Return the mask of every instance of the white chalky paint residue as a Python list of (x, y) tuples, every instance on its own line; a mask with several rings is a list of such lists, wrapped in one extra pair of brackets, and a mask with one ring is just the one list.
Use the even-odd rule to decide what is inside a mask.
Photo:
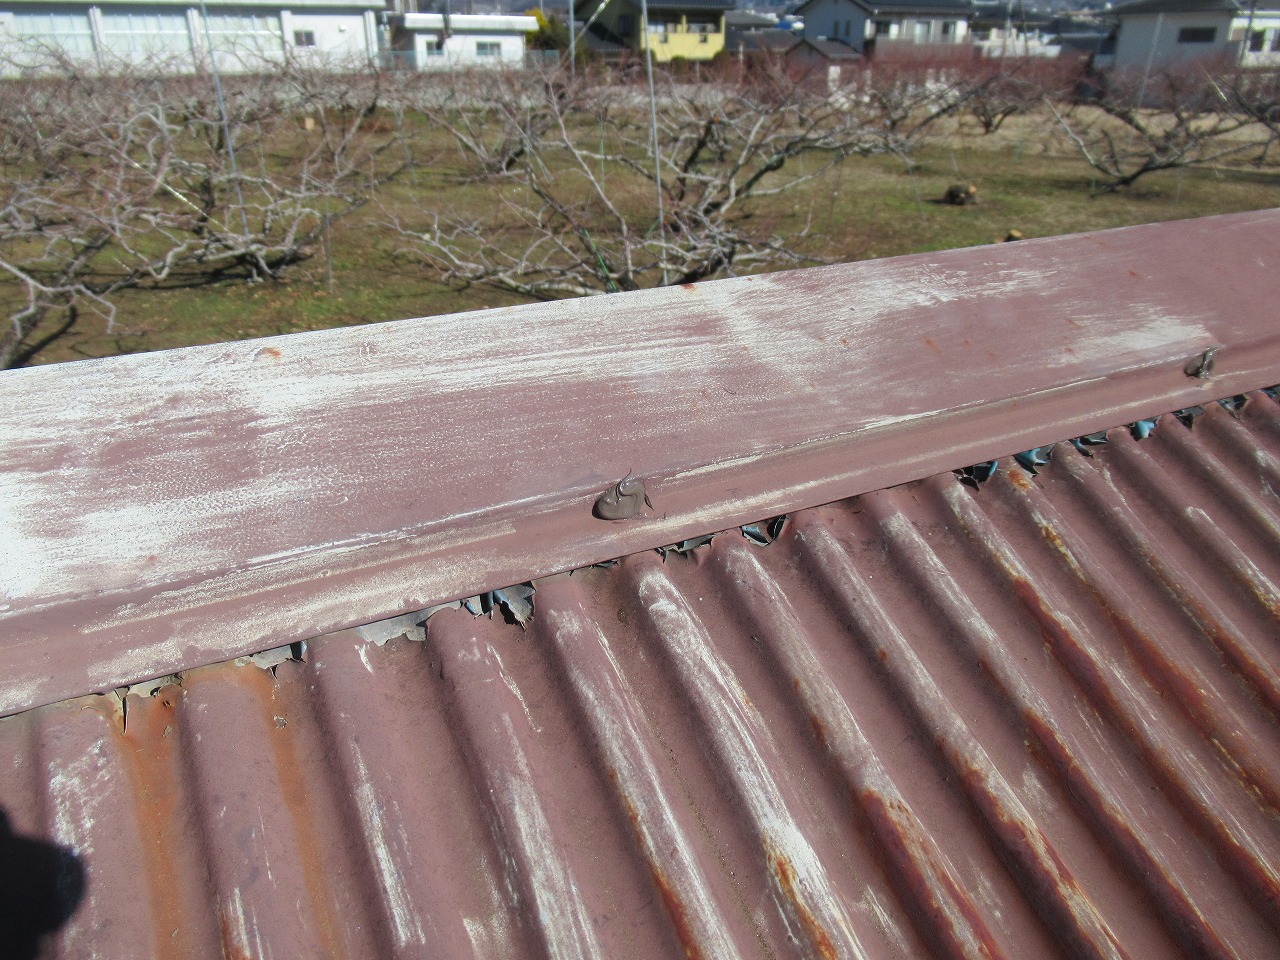
[[(53, 814), (52, 835), (58, 845), (70, 849), (82, 863), (91, 877), (100, 811), (113, 809), (112, 797), (116, 788), (112, 761), (105, 741), (99, 737), (83, 755), (62, 764), (56, 761), (47, 763), (48, 792)], [(92, 944), (101, 925), (110, 921), (109, 898), (91, 896), (69, 924), (62, 929), (60, 946), (66, 956), (80, 955), (79, 945), (82, 940), (86, 941), (85, 955), (92, 953)], [(103, 823), (100, 828), (111, 832), (112, 824)]]
[(526, 758), (519, 749), (517, 736), (509, 716), (504, 714), (502, 720), (512, 747), (515, 767), (494, 788), (496, 797), (508, 811), (514, 832), (511, 842), (521, 849), (533, 896), (538, 925), (551, 960), (579, 960), (584, 957), (604, 957), (587, 909), (575, 880), (554, 837), (538, 796)]
[[(256, 845), (261, 849), (268, 879), (274, 884), (274, 879), (270, 859), (270, 844), (264, 842), (260, 842)], [(262, 808), (258, 805), (257, 810), (259, 821), (258, 837), (265, 841), (267, 834)]]
[(494, 647), (488, 647), (487, 652), (492, 655), (496, 665), (496, 671), (502, 683), (516, 699), (520, 705), (526, 721), (531, 729), (536, 733), (541, 733), (542, 729), (534, 720), (528, 704), (523, 695), (506, 669), (498, 652)]
[(894, 918), (893, 914), (882, 905), (871, 886), (868, 886), (860, 905), (873, 914), (877, 919), (884, 932), (901, 952), (903, 956), (908, 956), (913, 952), (908, 945), (905, 934)]
[(373, 676), (374, 671), (369, 660), (368, 648), (368, 644), (361, 642), (357, 647), (358, 655), (367, 671)]
[(254, 960), (270, 960), (273, 954), (269, 943), (263, 944), (262, 933), (251, 905), (246, 907), (240, 888), (235, 886), (232, 891), (230, 897), (223, 901), (221, 909), (225, 921), (225, 928), (230, 934), (239, 955), (254, 958)]
[[(0, 590), (15, 598), (128, 588), (218, 569), (249, 566), (335, 548), (348, 541), (316, 542), (309, 534), (294, 541), (282, 527), (281, 550), (255, 553), (234, 532), (275, 505), (285, 518), (297, 517), (295, 504), (329, 492), (343, 495), (342, 472), (308, 457), (326, 434), (325, 412), (337, 408), (356, 411), (406, 399), (409, 382), (417, 393), (485, 392), (510, 387), (617, 383), (633, 391), (641, 411), (670, 400), (669, 384), (707, 369), (707, 347), (729, 361), (745, 350), (762, 374), (789, 383), (803, 372), (821, 385), (824, 372), (854, 369), (871, 384), (894, 317), (939, 303), (997, 298), (1004, 293), (1051, 284), (1055, 275), (1023, 268), (994, 271), (976, 279), (960, 269), (916, 263), (864, 265), (847, 272), (846, 296), (837, 302), (796, 288), (794, 279), (761, 278), (631, 294), (619, 308), (610, 301), (573, 301), (527, 310), (503, 310), (381, 325), (373, 342), (369, 330), (331, 331), (80, 365), (73, 370), (40, 372), (42, 388), (34, 398), (20, 370), (5, 380), (22, 400), (22, 417), (0, 415), (5, 446), (17, 450), (58, 443), (74, 452), (33, 490), (20, 472), (0, 476), (0, 558)], [(261, 475), (220, 481), (205, 476), (210, 409), (251, 438), (246, 461), (266, 467)], [(1172, 334), (1184, 339), (1203, 330), (1154, 314), (1137, 332), (1100, 333), (1100, 350), (1144, 348)], [(153, 434), (157, 449), (138, 479), (122, 467), (104, 467), (97, 456), (123, 435), (136, 437)], [(136, 483), (125, 504), (102, 501), (103, 485)], [(862, 427), (881, 427), (905, 422), (910, 417), (870, 414)], [(638, 339), (630, 323), (607, 322), (636, 316), (652, 321), (650, 334)], [(805, 316), (805, 326), (774, 323), (773, 308)], [(832, 350), (818, 339), (848, 333), (851, 352)], [(402, 487), (413, 462), (406, 457), (390, 480)], [(486, 511), (519, 507), (513, 500), (477, 508)], [(475, 511), (465, 511), (447, 519), (456, 526)], [(516, 332), (521, 349), (507, 347)]]
[(918, 313), (921, 309), (962, 300), (977, 301), (997, 301), (1011, 294), (1021, 293), (1053, 282), (1053, 273), (1026, 269), (996, 271), (977, 278), (962, 270), (949, 270), (939, 267), (923, 267), (918, 263), (906, 265), (886, 263), (876, 270), (868, 270), (849, 284), (842, 301), (856, 330), (873, 333), (886, 320)]
[[(820, 714), (827, 732), (826, 739), (833, 753), (860, 768), (848, 783), (855, 796), (869, 788), (892, 807), (903, 812), (902, 838), (930, 876), (928, 882), (941, 910), (943, 919), (972, 954), (980, 954), (982, 946), (972, 921), (957, 904), (951, 891), (962, 886), (948, 855), (923, 839), (924, 832), (908, 800), (904, 797), (840, 693), (816, 656), (788, 596), (768, 573), (752, 548), (743, 545), (732, 548), (725, 556), (726, 567), (738, 585), (751, 592), (750, 613), (776, 637), (783, 667), (803, 686), (802, 699)], [(895, 927), (891, 930), (896, 941), (902, 941), (902, 932)]]
[[(710, 640), (699, 619), (660, 570), (646, 569), (639, 575), (639, 593), (655, 623), (657, 635), (668, 646), (672, 660), (694, 692), (708, 728), (717, 731), (714, 743), (725, 769), (737, 782), (739, 795), (749, 810), (767, 854), (785, 856), (794, 874), (795, 895), (830, 935), (837, 935), (851, 956), (864, 958), (868, 956), (818, 856), (795, 821), (767, 763), (756, 748), (756, 743), (773, 744), (767, 726), (749, 702), (737, 679), (713, 653)], [(784, 917), (798, 922), (793, 905), (777, 900)], [(782, 897), (775, 883), (775, 897)]]
[(104, 659), (95, 659), (93, 666), (93, 674), (110, 682), (131, 683), (149, 679), (147, 671), (159, 665), (181, 664), (185, 655), (193, 649), (194, 645), (185, 643), (180, 638), (171, 638), (136, 646), (120, 654)]
[(1213, 337), (1203, 324), (1204, 317), (1181, 317), (1170, 315), (1168, 307), (1152, 304), (1125, 304), (1122, 311), (1113, 310), (1108, 303), (1106, 315), (1097, 316), (1098, 304), (1094, 302), (1082, 302), (1079, 307), (1079, 322), (1088, 327), (1088, 339), (1084, 346), (1076, 345), (1073, 352), (1062, 351), (1049, 354), (1043, 361), (1047, 369), (1078, 365), (1084, 367), (1097, 364), (1099, 357), (1114, 361), (1131, 356), (1144, 363), (1166, 364), (1171, 358), (1213, 345)]
[[(554, 642), (560, 647), (574, 689), (589, 708), (586, 712), (627, 801), (636, 806), (636, 823), (649, 863), (663, 870), (677, 887), (691, 925), (706, 956), (733, 957), (742, 954), (722, 922), (695, 853), (672, 808), (655, 763), (647, 748), (631, 708), (619, 708), (619, 704), (638, 704), (601, 627), (579, 608), (548, 611)], [(579, 638), (598, 647), (610, 668), (603, 674), (584, 670), (576, 654)]]
[(230, 935), (237, 952), (243, 956), (249, 956), (251, 946), (246, 916), (239, 886), (235, 887), (223, 905), (224, 928)]
[(463, 917), (462, 922), (474, 953), (477, 957), (498, 960), (515, 956), (516, 948), (511, 939), (511, 931), (504, 912), (496, 911), (483, 919)]
[(0, 471), (0, 594), (6, 601), (17, 600), (40, 592), (50, 566), (53, 562), (51, 540), (38, 529), (43, 505), (29, 475), (22, 471)]
[[(652, 314), (672, 329), (637, 340), (628, 325), (600, 324), (599, 307), (554, 306), (555, 323), (524, 318), (520, 351), (495, 351), (494, 323), (509, 333), (510, 316), (472, 313), (432, 323), (424, 333), (448, 343), (448, 350), (426, 350), (422, 323), (388, 324), (378, 332), (383, 348), (371, 357), (349, 355), (368, 332), (333, 332), (326, 338), (281, 338), (270, 348), (253, 343), (187, 351), (184, 360), (195, 368), (176, 367), (171, 359), (141, 358), (129, 361), (139, 376), (113, 378), (111, 366), (85, 369), (80, 377), (50, 378), (45, 406), (58, 411), (57, 396), (112, 395), (114, 410), (142, 410), (162, 439), (164, 426), (207, 417), (210, 393), (217, 392), (217, 405), (228, 422), (242, 422), (267, 433), (272, 450), (286, 450), (319, 430), (311, 415), (336, 406), (358, 408), (402, 395), (408, 378), (436, 397), (452, 391), (488, 390), (522, 384), (574, 383), (601, 378), (602, 371), (615, 370), (617, 380), (645, 379), (655, 372), (672, 378), (704, 368), (705, 358), (685, 318), (690, 297), (667, 292), (632, 296), (630, 306), (642, 309), (640, 300), (654, 300)], [(773, 291), (767, 281), (736, 293), (720, 284), (697, 288), (697, 300), (712, 307), (763, 362), (778, 355), (779, 325), (768, 323), (745, 323), (739, 293), (758, 298)], [(871, 300), (902, 304), (912, 302), (911, 286), (920, 280), (892, 279), (899, 299), (886, 301), (874, 295), (875, 272), (869, 271), (856, 288), (872, 287)], [(281, 493), (295, 494), (317, 476), (313, 464), (300, 463)], [(710, 331), (702, 340), (732, 346), (712, 317), (698, 324)], [(810, 333), (795, 333), (792, 349), (817, 353)], [(18, 422), (16, 443), (44, 439), (25, 435), (46, 425)], [(794, 310), (796, 294), (782, 286), (773, 297)], [(266, 350), (279, 351), (280, 360), (264, 363), (252, 361)], [(108, 412), (85, 408), (85, 420), (101, 422)], [(244, 489), (246, 504), (269, 489)], [(159, 396), (178, 400), (172, 407), (155, 402)], [(282, 471), (272, 469), (270, 483), (279, 483)], [(832, 315), (844, 327), (843, 310)], [(85, 378), (100, 390), (85, 390)], [(790, 368), (781, 356), (776, 365)], [(923, 290), (914, 300), (930, 296)], [(169, 518), (181, 522), (181, 512)]]
[(34, 679), (17, 680), (11, 677), (6, 678), (0, 689), (0, 717), (29, 708), (35, 703), (42, 702), (40, 698), (45, 682), (45, 675), (40, 674)]
[[(422, 924), (410, 897), (406, 876), (413, 876), (412, 865), (408, 863), (408, 847), (399, 810), (394, 803), (389, 810), (383, 808), (357, 744), (351, 744), (356, 770), (356, 797), (366, 846), (372, 856), (384, 894), (383, 900), (390, 908), (397, 945), (401, 950), (410, 943), (423, 944), (425, 940)], [(397, 830), (400, 856), (405, 860), (403, 867), (388, 832), (393, 826)]]
[(91, 856), (93, 851), (92, 841), (98, 808), (114, 793), (111, 766), (104, 741), (98, 738), (84, 756), (70, 760), (64, 765), (54, 762), (48, 764), (49, 792), (54, 808), (54, 834), (60, 843), (70, 848), (79, 856)]

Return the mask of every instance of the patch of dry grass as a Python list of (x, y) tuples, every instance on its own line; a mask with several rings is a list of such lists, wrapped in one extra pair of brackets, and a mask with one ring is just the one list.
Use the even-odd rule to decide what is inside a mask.
[[(1280, 206), (1280, 170), (1276, 166), (1189, 169), (1152, 174), (1127, 193), (1103, 194), (1094, 189), (1089, 169), (1043, 116), (1013, 117), (998, 133), (983, 136), (964, 123), (951, 122), (908, 163), (894, 156), (855, 158), (801, 189), (776, 197), (759, 210), (783, 236), (809, 228), (801, 247), (818, 259), (844, 261), (992, 243), (1016, 228), (1029, 238)], [(387, 224), (393, 214), (446, 208), (461, 212), (490, 210), (500, 197), (493, 184), (458, 184), (455, 173), (459, 160), (442, 141), (425, 134), (418, 151), (430, 161), (381, 189), (379, 201), (334, 224), (330, 238), (333, 287), (328, 289), (328, 258), (323, 245), (282, 282), (251, 284), (236, 282), (186, 289), (134, 290), (118, 293), (117, 333), (109, 336), (94, 316), (83, 313), (71, 327), (37, 351), (30, 363), (46, 363), (493, 307), (517, 302), (513, 295), (478, 287), (452, 291), (431, 280), (413, 260), (399, 253), (404, 243)], [(937, 202), (949, 184), (970, 181), (979, 188), (978, 204), (953, 208)], [(14, 291), (0, 284), (0, 300), (9, 301)]]

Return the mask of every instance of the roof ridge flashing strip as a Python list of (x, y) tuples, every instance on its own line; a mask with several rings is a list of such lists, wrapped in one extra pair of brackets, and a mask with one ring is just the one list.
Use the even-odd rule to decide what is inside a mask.
[[(1280, 211), (1266, 211), (621, 294), (19, 370), (0, 374), (0, 714), (219, 661), (880, 488), (1276, 383), (1280, 378), (1280, 347), (1269, 296), (1280, 270)], [(651, 503), (626, 520), (593, 517), (595, 499), (629, 473), (643, 481)], [(1212, 370), (1202, 378), (1187, 371), (1214, 346)]]

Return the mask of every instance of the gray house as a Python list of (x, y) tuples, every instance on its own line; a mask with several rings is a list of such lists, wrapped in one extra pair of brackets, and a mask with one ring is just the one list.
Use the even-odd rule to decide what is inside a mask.
[(1251, 4), (1228, 0), (1136, 0), (1117, 7), (1114, 12), (1119, 24), (1113, 66), (1118, 71), (1141, 72), (1150, 67), (1159, 69), (1199, 61), (1218, 59), (1248, 67), (1280, 67), (1280, 0), (1259, 0)]
[(970, 7), (966, 0), (808, 0), (795, 11), (804, 18), (804, 38), (811, 40), (832, 40), (842, 42), (860, 53), (872, 45), (896, 43), (917, 44), (968, 44)]

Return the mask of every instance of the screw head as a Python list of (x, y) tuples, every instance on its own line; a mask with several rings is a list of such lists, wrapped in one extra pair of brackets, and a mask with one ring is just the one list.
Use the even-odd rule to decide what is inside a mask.
[(1207, 379), (1211, 374), (1214, 366), (1216, 353), (1220, 348), (1216, 346), (1207, 349), (1201, 354), (1191, 358), (1184, 367), (1184, 371), (1188, 377), (1199, 379)]

